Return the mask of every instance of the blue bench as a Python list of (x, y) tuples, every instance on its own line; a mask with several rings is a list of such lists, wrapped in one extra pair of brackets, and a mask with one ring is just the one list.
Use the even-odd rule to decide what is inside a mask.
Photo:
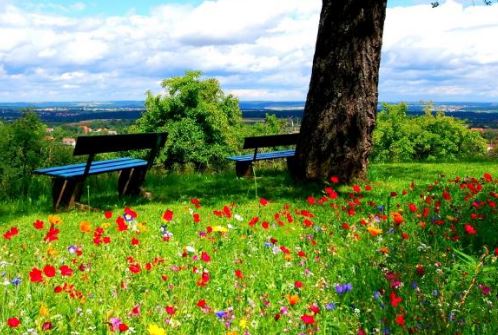
[[(138, 195), (148, 169), (152, 166), (153, 162), (159, 151), (164, 145), (167, 137), (167, 133), (149, 133), (145, 134), (135, 134), (100, 136), (82, 136), (77, 139), (73, 155), (88, 155), (87, 163), (41, 168), (34, 171), (35, 174), (52, 176), (52, 194), (54, 210), (73, 207), (75, 203), (79, 201), (82, 191), (84, 182), (87, 176), (110, 172), (119, 171), (118, 189), (119, 195)], [(96, 154), (113, 152), (150, 149), (147, 160), (129, 157), (95, 161)]]
[(236, 175), (239, 177), (248, 176), (252, 176), (252, 164), (256, 161), (286, 158), (288, 165), (292, 164), (292, 160), (295, 155), (295, 149), (291, 149), (266, 152), (259, 152), (259, 148), (286, 146), (295, 146), (299, 137), (299, 133), (292, 134), (270, 135), (265, 136), (247, 137), (244, 140), (243, 149), (254, 149), (254, 153), (227, 157), (228, 159), (236, 162)]

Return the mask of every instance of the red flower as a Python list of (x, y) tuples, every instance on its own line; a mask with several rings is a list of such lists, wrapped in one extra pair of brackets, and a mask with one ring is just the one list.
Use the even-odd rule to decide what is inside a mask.
[(390, 297), (390, 302), (393, 307), (396, 308), (398, 307), (399, 303), (400, 303), (404, 300), (401, 297), (397, 296), (395, 292), (391, 292)]
[(53, 327), (52, 323), (49, 321), (47, 321), (43, 323), (42, 328), (43, 331), (51, 330)]
[(44, 238), (44, 241), (49, 242), (53, 241), (58, 240), (58, 235), (60, 231), (59, 229), (55, 228), (53, 224), (52, 224)]
[(403, 223), (404, 222), (404, 218), (403, 217), (400, 213), (396, 212), (392, 214), (394, 223), (397, 225), (399, 225)]
[(193, 216), (194, 223), (198, 223), (202, 220), (200, 220), (200, 215), (198, 213), (194, 213)]
[(133, 263), (135, 264), (130, 264), (129, 267), (130, 272), (135, 273), (133, 274), (137, 274), (141, 272), (141, 268), (139, 264), (137, 263)]
[(311, 227), (313, 226), (313, 222), (311, 220), (307, 219), (306, 218), (303, 222), (303, 225), (306, 227)]
[(172, 220), (173, 218), (173, 212), (169, 209), (168, 209), (164, 212), (163, 217), (163, 219), (168, 222)]
[(132, 238), (131, 242), (131, 246), (132, 245), (134, 246), (139, 245), (139, 240), (136, 238)]
[(124, 231), (128, 230), (128, 226), (125, 221), (123, 217), (122, 218), (121, 216), (116, 219), (116, 223), (118, 227), (118, 231)]
[(496, 248), (495, 248), (494, 252), (495, 256), (498, 256), (498, 247)]
[(242, 271), (240, 269), (236, 269), (238, 270), (235, 270), (235, 276), (240, 279), (244, 279), (242, 278), (244, 277)]
[(7, 325), (12, 328), (15, 328), (19, 326), (21, 322), (20, 321), (18, 318), (14, 317), (7, 319)]
[(228, 218), (231, 218), (232, 214), (231, 215), (231, 210), (228, 206), (224, 206), (223, 211), (224, 216)]
[(8, 240), (15, 236), (19, 233), (19, 231), (17, 227), (12, 227), (10, 230), (5, 233), (4, 233), (3, 237)]
[(301, 320), (302, 320), (304, 324), (309, 325), (313, 324), (315, 321), (313, 316), (311, 315), (309, 315), (305, 314), (301, 316)]
[(51, 265), (45, 265), (45, 267), (43, 269), (43, 273), (48, 277), (54, 277), (56, 274), (56, 268)]
[(360, 186), (355, 184), (352, 188), (354, 193), (359, 193), (361, 192), (361, 188)]
[(367, 191), (371, 191), (372, 189), (373, 188), (369, 185), (365, 185), (365, 190)]
[(395, 321), (398, 325), (403, 326), (405, 325), (405, 319), (403, 314), (398, 314), (395, 319)]
[(207, 305), (206, 301), (204, 299), (200, 299), (197, 303), (196, 305), (201, 308), (205, 308)]
[(317, 306), (319, 305), (313, 304), (309, 307), (309, 310), (315, 314), (315, 315), (319, 313), (320, 312), (320, 308)]
[(111, 238), (109, 236), (105, 236), (104, 238), (103, 236), (103, 243), (108, 244), (111, 242)]
[(199, 199), (195, 198), (193, 198), (192, 200), (191, 198), (191, 202), (196, 208), (200, 208), (201, 207)]
[(299, 257), (304, 258), (306, 258), (306, 253), (305, 252), (301, 250), (302, 251), (300, 251), (297, 253)]
[(62, 265), (59, 269), (61, 273), (62, 276), (72, 276), (73, 272), (73, 271), (70, 267), (66, 265)]
[(450, 193), (446, 192), (448, 191), (443, 191), (442, 197), (447, 201), (451, 201), (452, 198)]
[(464, 227), (465, 230), (467, 234), (472, 235), (476, 235), (477, 233), (477, 232), (473, 226), (469, 224), (465, 224)]
[(249, 225), (249, 226), (253, 227), (259, 220), (259, 217), (254, 217), (250, 220)]
[(335, 184), (339, 183), (339, 177), (335, 176), (332, 176), (330, 179), (331, 182)]
[(209, 255), (205, 252), (203, 251), (201, 254), (201, 260), (207, 263), (209, 263), (211, 259)]
[(120, 332), (126, 332), (129, 328), (125, 323), (121, 323), (118, 328)]
[(166, 305), (165, 310), (168, 313), (166, 314), (173, 315), (174, 315), (176, 311), (176, 309), (172, 306), (167, 306)]
[(30, 276), (30, 281), (33, 282), (41, 282), (43, 281), (42, 272), (41, 270), (35, 267), (34, 267), (29, 274)]
[(300, 281), (295, 281), (294, 286), (295, 288), (300, 289), (303, 287), (303, 283)]
[(133, 210), (129, 208), (125, 208), (124, 210), (124, 214), (127, 215), (131, 216), (134, 219), (138, 216), (136, 212)]
[(104, 214), (105, 218), (108, 219), (112, 218), (113, 213), (111, 212), (113, 211), (105, 211)]
[(492, 181), (492, 177), (491, 174), (487, 173), (484, 173), (483, 178), (485, 181), (490, 182)]
[(259, 205), (266, 206), (268, 204), (268, 200), (264, 198), (260, 198), (259, 203), (261, 204)]
[(265, 221), (263, 223), (262, 221), (262, 225), (261, 223), (263, 229), (269, 229), (269, 222)]
[(34, 228), (38, 230), (43, 229), (44, 223), (44, 222), (40, 220), (36, 220), (33, 224)]
[(410, 212), (411, 212), (413, 213), (417, 211), (417, 206), (415, 204), (411, 203), (410, 202), (409, 207)]
[(310, 205), (314, 205), (316, 200), (315, 199), (313, 196), (309, 196), (307, 197), (307, 201)]

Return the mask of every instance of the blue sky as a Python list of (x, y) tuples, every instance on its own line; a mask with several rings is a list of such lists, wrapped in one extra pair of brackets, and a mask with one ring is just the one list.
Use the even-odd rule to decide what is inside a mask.
[[(180, 1), (170, 0), (114, 1), (92, 0), (0, 0), (0, 102), (24, 101), (28, 102), (43, 101), (142, 100), (147, 89), (159, 94), (161, 80), (189, 69), (200, 69), (207, 76), (217, 78), (225, 91), (235, 94), (242, 100), (304, 100), (308, 88), (321, 0), (202, 0)], [(382, 101), (498, 101), (498, 43), (493, 43), (498, 35), (498, 4), (483, 7), (481, 0), (446, 0), (433, 10), (429, 0), (389, 0), (385, 27), (378, 97)]]

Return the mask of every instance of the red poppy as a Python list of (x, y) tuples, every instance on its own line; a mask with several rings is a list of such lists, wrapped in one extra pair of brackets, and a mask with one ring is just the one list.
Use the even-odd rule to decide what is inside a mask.
[(477, 234), (477, 230), (471, 225), (470, 224), (466, 224), (465, 223), (464, 228), (467, 234), (471, 235), (475, 235)]
[(40, 220), (36, 220), (33, 224), (34, 228), (38, 230), (43, 229), (44, 223), (44, 222)]
[(393, 307), (396, 308), (398, 307), (399, 303), (400, 303), (404, 300), (401, 297), (397, 296), (395, 292), (391, 292), (390, 297), (390, 302)]
[(176, 309), (172, 306), (166, 306), (165, 309), (166, 313), (170, 315), (174, 315), (176, 311)]
[(415, 213), (417, 210), (417, 206), (415, 204), (411, 203), (410, 202), (409, 207), (410, 212)]
[(17, 317), (12, 317), (7, 320), (7, 325), (12, 328), (15, 328), (19, 326), (21, 322), (20, 321)]
[(122, 218), (121, 216), (116, 219), (116, 223), (118, 227), (118, 231), (124, 231), (128, 230), (128, 226), (125, 221), (123, 217)]
[(331, 182), (335, 184), (339, 183), (339, 177), (337, 176), (332, 176), (330, 179)]
[(12, 227), (10, 230), (5, 233), (4, 233), (3, 237), (8, 240), (15, 236), (19, 233), (19, 231), (17, 227)]
[(107, 220), (108, 219), (112, 218), (113, 213), (111, 212), (113, 211), (106, 211), (104, 212), (104, 216)]
[(260, 204), (260, 205), (264, 206), (268, 205), (268, 200), (264, 198), (260, 198), (259, 202)]
[(310, 205), (314, 205), (316, 201), (314, 197), (313, 196), (309, 196), (307, 197), (307, 201)]
[(139, 264), (137, 263), (132, 263), (134, 264), (130, 264), (129, 267), (130, 272), (131, 272), (135, 274), (137, 274), (141, 272), (141, 268)]
[(200, 200), (196, 198), (192, 198), (194, 199), (191, 199), (191, 202), (196, 208), (200, 208), (201, 207), (200, 202)]
[(325, 193), (326, 192), (328, 197), (331, 199), (335, 199), (339, 196), (338, 195), (333, 189), (334, 188), (329, 187), (326, 187), (325, 189)]
[(452, 197), (451, 198), (451, 194), (446, 191), (443, 191), (442, 195), (443, 199), (447, 201), (451, 201)]
[(204, 299), (200, 299), (197, 303), (196, 305), (201, 308), (205, 308), (207, 305), (206, 301)]
[(231, 210), (228, 206), (224, 206), (223, 211), (223, 215), (228, 218), (231, 218), (232, 215)]
[(73, 271), (70, 267), (66, 265), (62, 265), (59, 269), (61, 273), (62, 276), (72, 276), (73, 272)]
[(173, 218), (173, 212), (169, 209), (168, 209), (164, 212), (163, 217), (163, 219), (168, 222), (170, 222)]
[(138, 216), (136, 212), (130, 208), (125, 208), (124, 210), (124, 214), (127, 215), (131, 216), (134, 219)]
[(193, 216), (194, 223), (198, 223), (202, 220), (200, 220), (200, 215), (198, 213), (194, 213)]
[(48, 277), (54, 277), (56, 274), (56, 268), (51, 265), (45, 265), (45, 267), (43, 269), (43, 273)]
[(132, 245), (134, 246), (139, 245), (140, 242), (139, 241), (137, 238), (132, 238), (131, 242), (131, 246)]
[(269, 229), (269, 222), (265, 221), (261, 223), (261, 225), (263, 229)]
[(30, 281), (33, 282), (41, 282), (43, 281), (42, 272), (41, 270), (35, 267), (34, 267), (29, 274), (30, 276)]
[(359, 193), (361, 192), (361, 188), (360, 186), (355, 184), (352, 188), (354, 193)]
[(483, 178), (485, 181), (490, 182), (492, 181), (492, 177), (491, 174), (487, 173), (484, 173)]
[(311, 220), (307, 219), (306, 218), (303, 222), (303, 225), (306, 227), (311, 227), (313, 226), (313, 222)]
[(254, 217), (250, 220), (249, 225), (249, 226), (253, 227), (259, 220), (259, 217)]
[(205, 252), (203, 251), (201, 254), (201, 260), (207, 263), (209, 263), (211, 259), (209, 255)]
[(51, 330), (53, 327), (52, 323), (49, 321), (47, 321), (43, 323), (42, 326), (42, 330), (44, 331)]
[(125, 331), (129, 330), (129, 328), (125, 323), (121, 323), (118, 328), (120, 332), (127, 332)]
[(236, 269), (238, 270), (235, 270), (235, 276), (240, 279), (244, 279), (242, 278), (244, 277), (242, 271), (240, 269)]
[(52, 224), (44, 238), (44, 241), (49, 242), (53, 241), (58, 240), (58, 235), (60, 231), (59, 229), (55, 228), (53, 224)]
[(395, 319), (396, 324), (401, 325), (399, 326), (404, 326), (405, 324), (405, 319), (403, 314), (398, 314)]
[(295, 281), (294, 286), (295, 288), (300, 289), (303, 287), (303, 283), (300, 281)]
[(305, 314), (301, 316), (301, 320), (302, 320), (304, 324), (309, 325), (313, 324), (315, 321), (313, 316), (311, 315), (309, 315)]

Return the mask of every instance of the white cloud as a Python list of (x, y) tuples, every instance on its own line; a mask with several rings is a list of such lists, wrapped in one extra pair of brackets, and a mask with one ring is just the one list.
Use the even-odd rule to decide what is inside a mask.
[[(147, 16), (130, 13), (124, 16), (75, 18), (58, 15), (44, 15), (19, 9), (14, 2), (0, 1), (0, 100), (23, 100), (142, 99), (146, 90), (158, 91), (160, 80), (188, 69), (201, 69), (209, 76), (216, 76), (227, 91), (236, 93), (243, 99), (304, 100), (307, 92), (321, 4), (321, 0), (219, 0), (205, 1), (196, 6), (185, 4), (168, 4), (156, 8)], [(429, 5), (390, 8), (387, 13), (381, 69), (380, 98), (384, 100), (411, 100), (467, 97), (486, 100), (498, 97), (498, 44), (493, 42), (498, 34), (498, 5), (465, 7), (451, 0), (434, 9)], [(65, 7), (75, 10), (85, 10), (85, 2), (74, 2)]]

